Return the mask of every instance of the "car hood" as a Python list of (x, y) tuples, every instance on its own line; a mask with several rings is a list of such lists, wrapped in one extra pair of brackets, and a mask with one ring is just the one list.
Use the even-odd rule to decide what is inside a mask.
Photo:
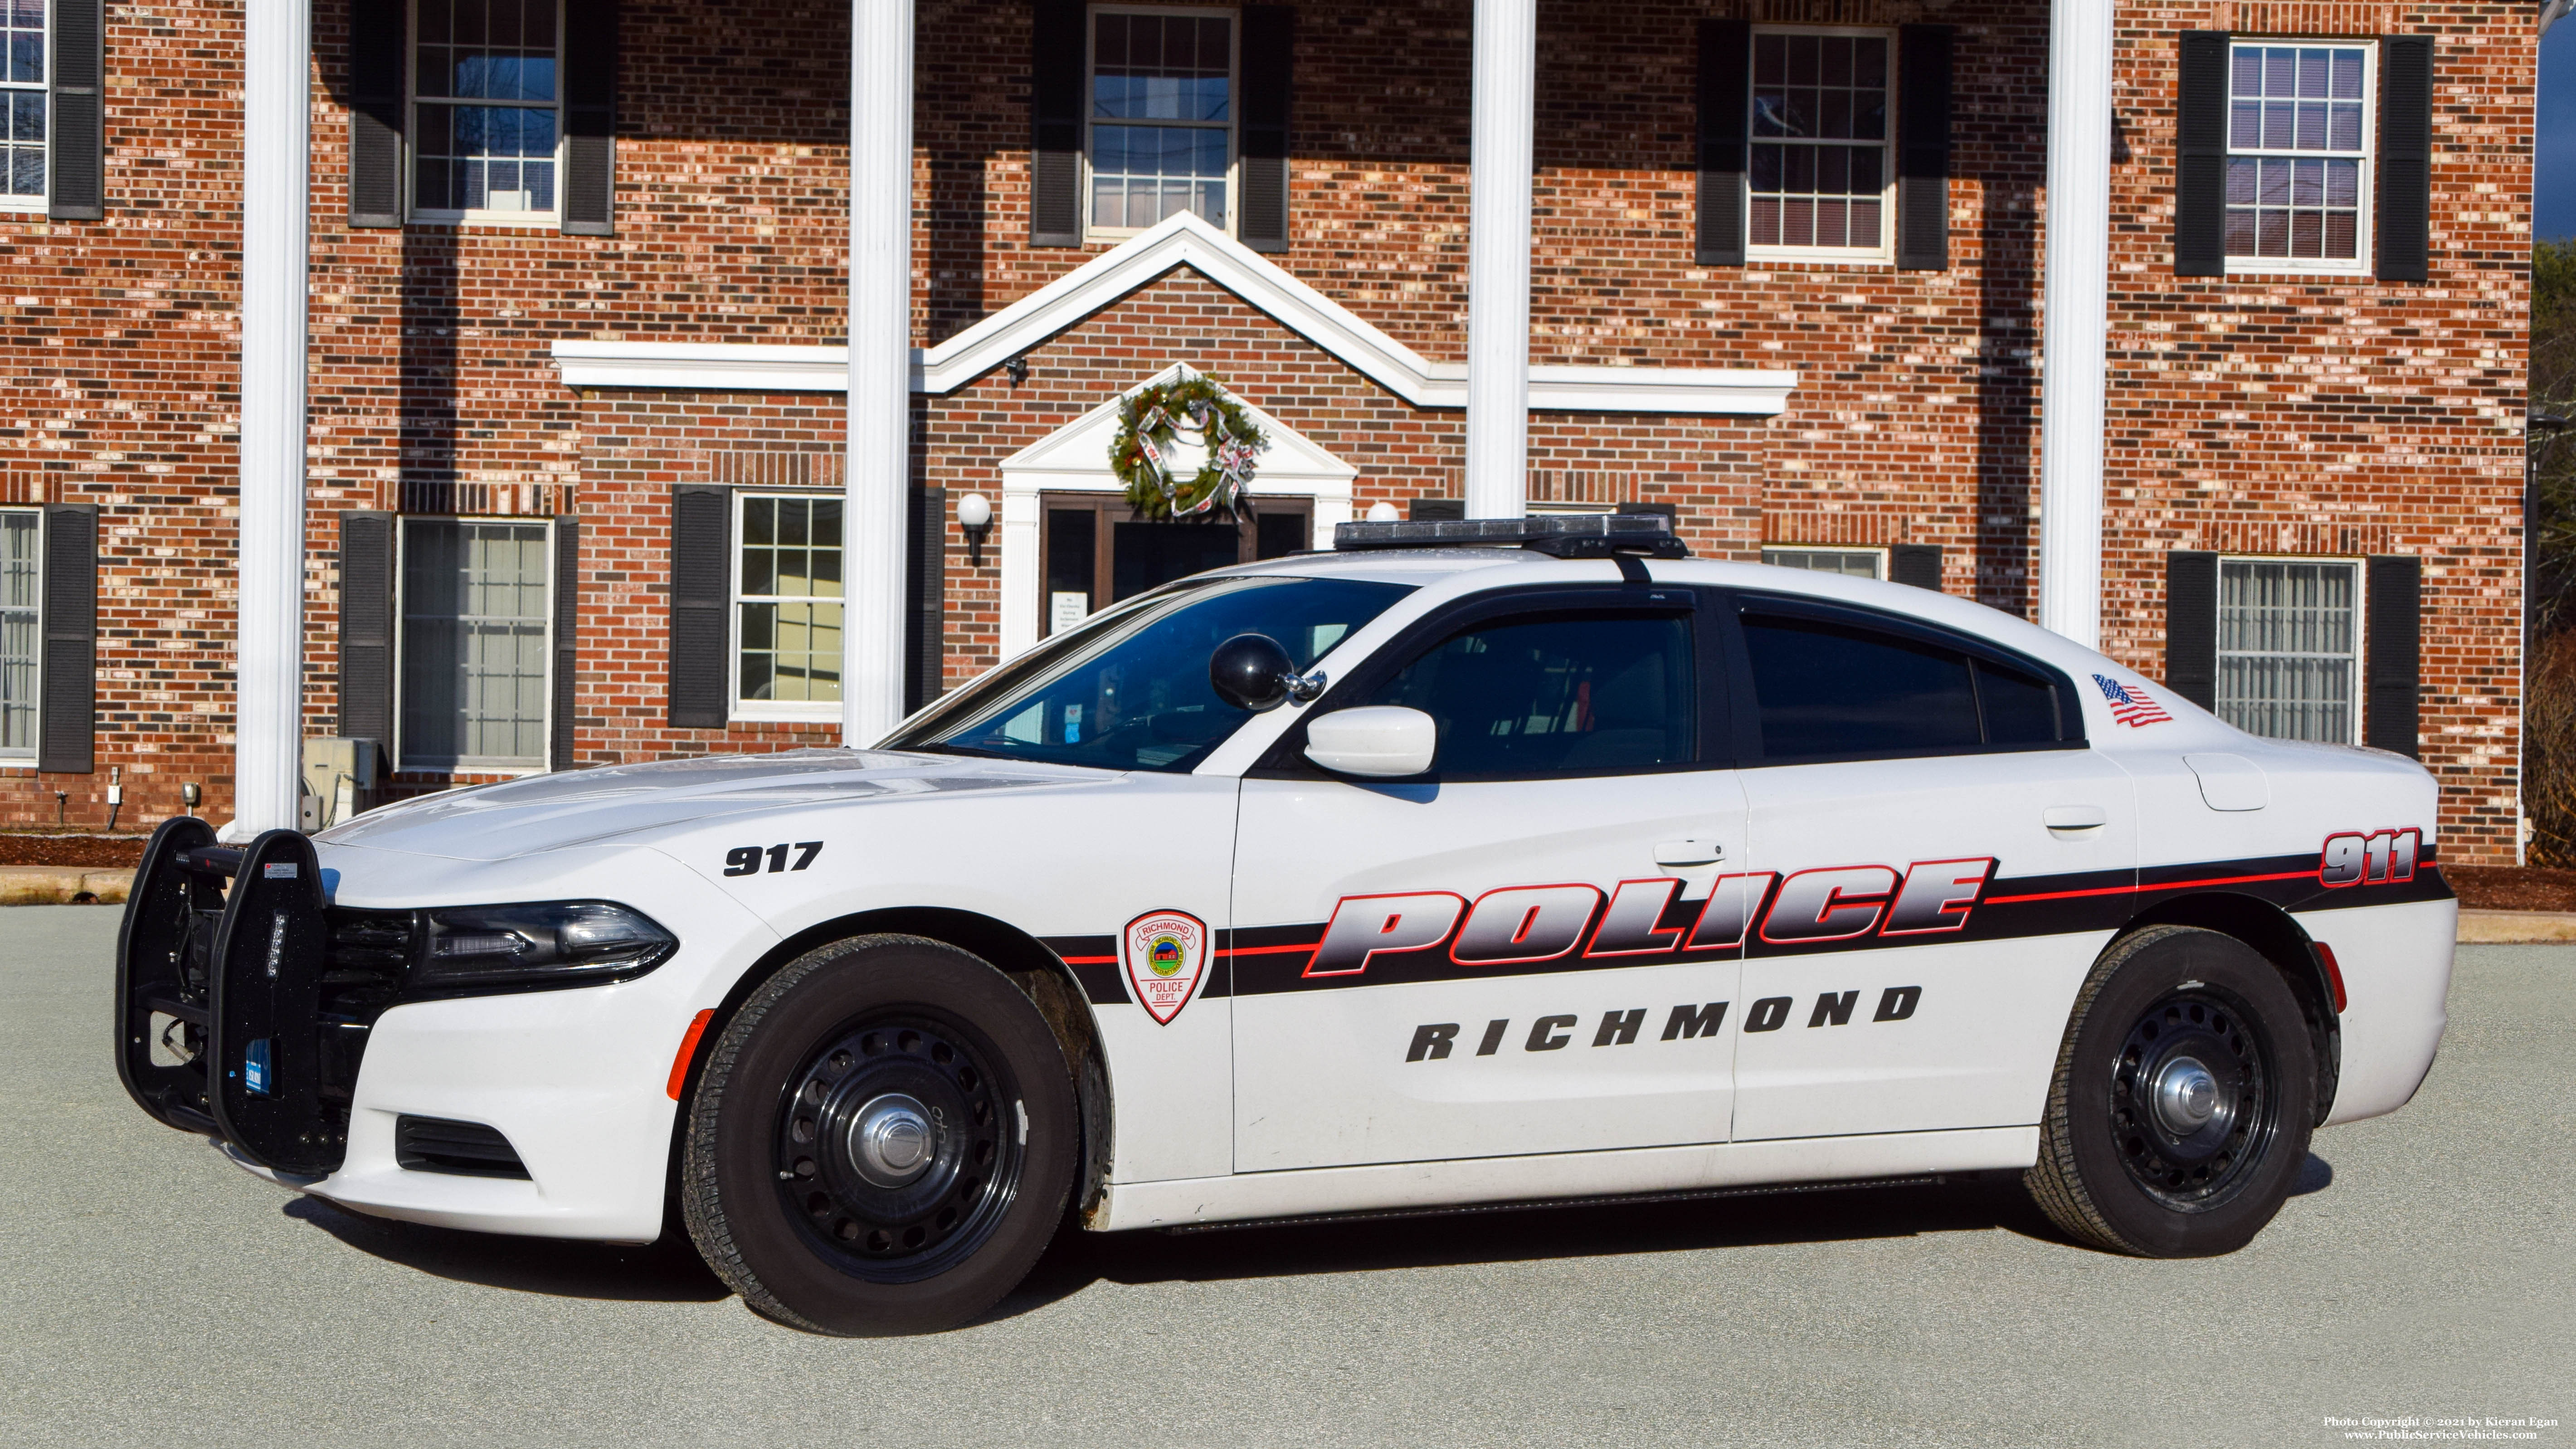
[(425, 796), (363, 814), (316, 837), (318, 844), (398, 851), (463, 860), (501, 860), (580, 845), (595, 845), (728, 816), (829, 804), (854, 804), (943, 793), (1067, 787), (1114, 779), (1101, 771), (952, 756), (876, 751), (814, 749), (755, 755), (717, 756), (557, 773)]

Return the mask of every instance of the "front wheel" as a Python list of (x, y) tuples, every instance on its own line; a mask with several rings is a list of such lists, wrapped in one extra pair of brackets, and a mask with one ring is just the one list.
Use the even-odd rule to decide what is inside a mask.
[(2106, 950), (2077, 997), (2041, 1125), (2040, 1157), (2024, 1178), (2040, 1208), (2071, 1237), (2106, 1250), (2155, 1257), (2208, 1256), (2239, 1249), (2273, 1218), (2289, 1193), (2306, 1156), (2316, 1073), (2310, 1038), (2299, 1005), (2273, 963), (2233, 937), (2202, 929), (2159, 925), (2123, 937)]
[(867, 936), (825, 946), (791, 963), (752, 995), (711, 1048), (691, 1108), (682, 1166), (682, 1217), (706, 1262), (757, 1311), (795, 1326), (840, 1335), (926, 1332), (959, 1325), (992, 1306), (1026, 1275), (1058, 1226), (1075, 1172), (1077, 1124), (1071, 1080), (1055, 1038), (1034, 1004), (1008, 977), (975, 956), (923, 937)]

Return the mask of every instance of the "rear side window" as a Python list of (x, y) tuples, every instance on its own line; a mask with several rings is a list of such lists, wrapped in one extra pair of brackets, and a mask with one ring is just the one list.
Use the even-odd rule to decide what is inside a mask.
[(2037, 675), (1924, 639), (1837, 621), (1747, 612), (1742, 616), (1742, 635), (1749, 659), (1763, 758), (1773, 760), (1940, 753), (2050, 744), (2060, 739), (2055, 685)]
[(1439, 728), (1435, 769), (1444, 776), (1585, 775), (1687, 763), (1695, 757), (1695, 689), (1690, 624), (1684, 617), (1579, 614), (1495, 621), (1463, 631), (1411, 662), (1366, 702), (1415, 708), (1431, 715)]

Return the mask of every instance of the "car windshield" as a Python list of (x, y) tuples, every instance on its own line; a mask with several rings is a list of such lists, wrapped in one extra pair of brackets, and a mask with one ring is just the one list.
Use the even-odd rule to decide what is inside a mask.
[(1301, 671), (1311, 668), (1345, 638), (1413, 590), (1407, 584), (1252, 575), (1186, 582), (1111, 609), (988, 674), (906, 725), (881, 747), (977, 754), (1122, 770), (1188, 771), (1252, 716), (1216, 696), (1209, 681), (1209, 657), (1220, 642), (1247, 631), (1265, 634), (1280, 643)]

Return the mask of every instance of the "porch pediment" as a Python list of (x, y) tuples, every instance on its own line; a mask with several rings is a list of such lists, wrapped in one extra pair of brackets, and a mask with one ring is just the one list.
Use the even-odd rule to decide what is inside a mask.
[[(1177, 363), (1134, 386), (1002, 461), (998, 468), (1006, 480), (1006, 489), (1043, 487), (1116, 488), (1109, 462), (1110, 448), (1119, 428), (1119, 409), (1125, 398), (1144, 388), (1199, 375), (1196, 369)], [(1253, 487), (1254, 493), (1279, 492), (1307, 495), (1323, 491), (1346, 497), (1358, 470), (1228, 388), (1226, 393), (1259, 426), (1269, 443), (1259, 456)]]
[[(1433, 362), (1192, 213), (1182, 211), (933, 348), (913, 351), (912, 389), (937, 396), (954, 391), (1182, 266), (1195, 271), (1415, 407), (1447, 409), (1466, 407), (1468, 366)], [(573, 388), (639, 388), (684, 391), (843, 391), (847, 386), (847, 350), (840, 346), (560, 341), (551, 350), (565, 384)], [(1529, 370), (1529, 405), (1533, 410), (1765, 416), (1782, 413), (1799, 374), (1786, 370), (1533, 365)]]

